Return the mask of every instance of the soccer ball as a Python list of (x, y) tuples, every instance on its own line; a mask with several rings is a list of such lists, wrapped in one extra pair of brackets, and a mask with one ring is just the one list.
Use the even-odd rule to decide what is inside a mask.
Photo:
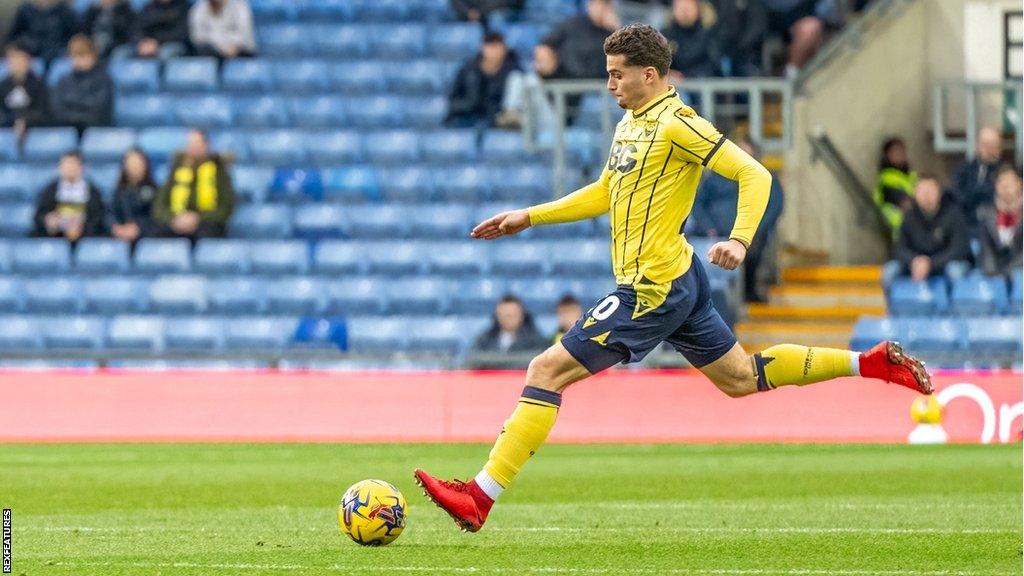
[(941, 424), (942, 408), (935, 396), (931, 395), (929, 396), (920, 396), (914, 400), (911, 406), (911, 416), (914, 421), (920, 424)]
[(341, 531), (358, 544), (368, 546), (378, 546), (390, 544), (401, 534), (406, 524), (406, 499), (396, 487), (381, 480), (370, 479), (361, 481), (351, 486), (345, 493), (339, 506), (338, 516)]

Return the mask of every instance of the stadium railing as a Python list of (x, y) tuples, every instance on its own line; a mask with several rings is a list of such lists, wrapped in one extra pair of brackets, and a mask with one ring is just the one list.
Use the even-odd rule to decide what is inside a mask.
[[(975, 154), (977, 132), (985, 123), (981, 118), (982, 103), (1003, 101), (1000, 105), (1003, 127), (1012, 129), (1014, 136), (1014, 156), (1019, 157), (1024, 147), (1022, 143), (1022, 112), (1024, 108), (1022, 101), (1022, 88), (1020, 80), (1008, 80), (1001, 82), (987, 82), (956, 80), (939, 80), (934, 83), (932, 92), (933, 100), (933, 143), (935, 150), (941, 153), (962, 153), (972, 160)], [(949, 136), (951, 118), (963, 118), (963, 137)], [(963, 109), (954, 111), (955, 107), (948, 105), (959, 94), (963, 95)]]

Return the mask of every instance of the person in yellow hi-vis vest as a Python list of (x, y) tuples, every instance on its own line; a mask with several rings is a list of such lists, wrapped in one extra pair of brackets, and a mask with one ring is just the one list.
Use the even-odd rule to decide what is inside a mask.
[(905, 143), (899, 138), (889, 138), (883, 145), (879, 168), (878, 180), (874, 193), (874, 200), (893, 233), (893, 238), (897, 237), (905, 214), (913, 208), (914, 190), (918, 174), (911, 170)]
[(201, 238), (226, 236), (227, 223), (234, 209), (235, 196), (230, 174), (224, 161), (219, 155), (210, 153), (207, 134), (199, 130), (192, 130), (188, 136), (186, 149), (176, 156), (166, 181), (159, 192), (153, 207), (154, 218), (164, 226), (168, 235), (188, 238), (194, 241)]

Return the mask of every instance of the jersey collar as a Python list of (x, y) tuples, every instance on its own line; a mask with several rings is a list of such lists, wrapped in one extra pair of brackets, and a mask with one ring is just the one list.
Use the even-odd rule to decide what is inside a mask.
[(662, 102), (671, 97), (676, 96), (676, 90), (674, 86), (670, 86), (668, 91), (661, 96), (654, 99), (650, 102), (639, 109), (634, 110), (632, 115), (633, 119), (638, 118), (646, 113)]

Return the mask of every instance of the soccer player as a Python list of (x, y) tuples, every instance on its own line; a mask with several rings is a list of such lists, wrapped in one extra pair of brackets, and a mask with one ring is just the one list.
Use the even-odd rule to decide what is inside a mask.
[(665, 340), (726, 394), (733, 398), (790, 385), (801, 386), (841, 377), (858, 375), (892, 382), (929, 395), (933, 389), (923, 363), (905, 354), (896, 342), (881, 342), (866, 353), (784, 344), (748, 356), (713, 306), (706, 271), (679, 230), (691, 207), (703, 167), (739, 182), (737, 217), (729, 239), (713, 245), (706, 256), (711, 263), (732, 271), (742, 263), (768, 201), (771, 173), (682, 102), (667, 78), (672, 55), (667, 40), (648, 25), (630, 25), (613, 32), (604, 42), (609, 89), (626, 113), (618, 124), (608, 160), (599, 180), (555, 201), (495, 215), (475, 227), (471, 237), (490, 240), (520, 232), (529, 227), (590, 219), (610, 211), (613, 267), (618, 288), (592, 307), (563, 338), (531, 361), (526, 376), (526, 386), (516, 408), (503, 427), (483, 469), (470, 482), (440, 480), (417, 468), (415, 478), (427, 495), (463, 529), (475, 532), (482, 527), (495, 501), (544, 442), (556, 420), (562, 392), (568, 386), (619, 363), (638, 361)]

